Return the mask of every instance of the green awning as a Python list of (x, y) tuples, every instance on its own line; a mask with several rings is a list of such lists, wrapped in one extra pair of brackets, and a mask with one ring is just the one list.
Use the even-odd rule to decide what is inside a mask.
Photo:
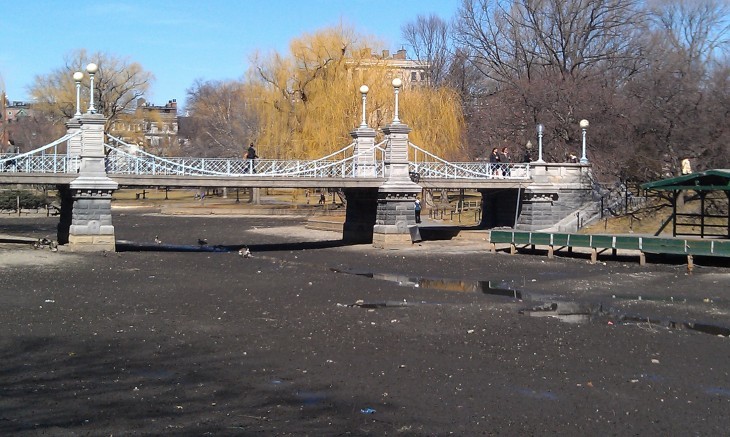
[(706, 191), (730, 191), (730, 169), (713, 169), (701, 172), (693, 173), (676, 177), (645, 183), (641, 185), (641, 189), (652, 190), (659, 190), (670, 191), (683, 190)]

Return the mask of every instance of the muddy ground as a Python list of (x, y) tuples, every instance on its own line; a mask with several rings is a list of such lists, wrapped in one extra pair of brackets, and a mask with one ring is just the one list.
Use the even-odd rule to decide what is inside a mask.
[[(114, 214), (119, 253), (82, 255), (5, 243), (0, 250), (0, 433), (19, 435), (566, 435), (725, 435), (730, 425), (730, 268), (698, 265), (690, 276), (682, 263), (655, 263), (640, 267), (636, 259), (613, 259), (591, 266), (584, 257), (547, 259), (543, 256), (490, 254), (482, 241), (429, 241), (401, 250), (377, 250), (367, 245), (344, 246), (336, 233), (304, 230), (304, 219), (257, 217), (182, 217), (126, 212)], [(55, 236), (56, 218), (2, 218), (0, 234), (36, 237)], [(247, 244), (254, 257), (239, 256), (238, 249)]]

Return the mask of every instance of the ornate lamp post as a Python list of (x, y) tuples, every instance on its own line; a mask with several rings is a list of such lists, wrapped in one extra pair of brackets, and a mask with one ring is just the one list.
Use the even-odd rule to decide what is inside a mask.
[(74, 116), (77, 118), (81, 116), (80, 107), (80, 89), (81, 81), (83, 78), (83, 72), (78, 71), (73, 74), (73, 78), (75, 82), (76, 92), (76, 111)]
[(360, 127), (367, 127), (366, 114), (366, 102), (367, 94), (369, 91), (369, 87), (366, 85), (362, 85), (359, 90), (360, 90), (362, 97), (362, 118)]
[(582, 130), (582, 155), (580, 159), (580, 163), (583, 164), (587, 164), (588, 160), (586, 154), (586, 133), (588, 126), (589, 128), (589, 123), (587, 119), (582, 119), (579, 124)]
[(537, 126), (538, 140), (538, 158), (536, 162), (539, 163), (543, 163), (545, 162), (542, 157), (542, 141), (544, 128), (543, 124), (538, 124)]
[(394, 116), (393, 123), (396, 124), (400, 123), (399, 116), (399, 99), (398, 101), (399, 90), (402, 85), (402, 81), (399, 77), (392, 80), (392, 86), (394, 87), (395, 99), (395, 103)]
[(525, 157), (525, 162), (530, 162), (532, 158), (531, 157), (533, 146), (530, 140), (528, 140), (525, 147), (526, 147), (527, 153)]
[(91, 63), (87, 65), (86, 70), (90, 76), (90, 102), (89, 107), (87, 113), (96, 113), (96, 110), (94, 106), (94, 74), (98, 71), (98, 67), (95, 63)]

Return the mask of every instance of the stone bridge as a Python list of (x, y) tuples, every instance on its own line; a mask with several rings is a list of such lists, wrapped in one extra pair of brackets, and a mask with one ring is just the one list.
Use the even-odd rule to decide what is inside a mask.
[[(343, 190), (347, 200), (343, 239), (350, 242), (368, 243), (384, 248), (410, 243), (419, 230), (415, 220), (414, 202), (424, 189), (474, 189), (481, 193), (482, 228), (513, 227), (518, 229), (533, 230), (548, 228), (573, 215), (576, 210), (591, 202), (590, 165), (586, 163), (568, 164), (533, 163), (525, 164), (449, 163), (421, 149), (422, 154), (435, 158), (428, 162), (409, 161), (409, 147), (418, 147), (408, 142), (410, 127), (398, 119), (398, 93), (401, 83), (394, 79), (395, 119), (382, 129), (386, 140), (375, 145), (376, 131), (365, 124), (365, 92), (363, 92), (363, 123), (351, 133), (353, 140), (350, 155), (340, 160), (286, 161), (248, 162), (241, 160), (216, 160), (159, 158), (152, 155), (135, 156), (104, 143), (106, 118), (91, 108), (67, 122), (68, 133), (62, 140), (67, 141), (67, 155), (45, 154), (36, 156), (29, 152), (20, 156), (0, 156), (0, 184), (57, 185), (61, 199), (61, 208), (58, 241), (76, 251), (115, 250), (115, 240), (111, 209), (112, 193), (120, 187), (248, 187), (335, 188)], [(57, 141), (38, 150), (56, 146)]]

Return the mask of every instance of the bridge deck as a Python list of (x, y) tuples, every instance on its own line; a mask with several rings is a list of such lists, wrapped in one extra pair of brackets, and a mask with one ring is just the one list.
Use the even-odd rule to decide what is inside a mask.
[[(245, 187), (262, 188), (378, 188), (387, 180), (384, 178), (357, 178), (347, 177), (343, 178), (327, 177), (294, 177), (243, 175), (239, 176), (149, 175), (111, 174), (107, 176), (123, 187), (208, 187), (213, 188), (220, 187), (241, 188)], [(424, 188), (431, 189), (441, 188), (452, 189), (524, 188), (533, 181), (529, 179), (522, 180), (506, 179), (451, 179), (426, 178), (419, 180), (419, 185)], [(68, 184), (79, 175), (72, 173), (44, 173), (0, 172), (0, 184), (41, 185), (47, 185)]]

